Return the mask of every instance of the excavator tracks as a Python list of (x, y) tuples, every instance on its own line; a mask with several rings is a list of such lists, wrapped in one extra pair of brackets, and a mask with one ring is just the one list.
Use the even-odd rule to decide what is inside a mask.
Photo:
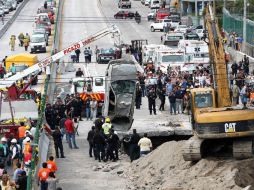
[(185, 161), (197, 161), (201, 159), (202, 159), (202, 149), (201, 147), (204, 140), (202, 139), (197, 138), (199, 137), (194, 136), (188, 140), (186, 144), (184, 149), (183, 150), (183, 157)]
[(252, 151), (253, 149), (253, 141), (251, 140), (234, 140), (233, 143), (233, 157), (240, 160), (240, 159), (244, 159), (253, 157)]

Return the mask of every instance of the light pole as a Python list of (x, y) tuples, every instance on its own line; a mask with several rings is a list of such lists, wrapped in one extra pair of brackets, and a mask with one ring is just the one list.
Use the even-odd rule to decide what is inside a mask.
[(244, 0), (244, 6), (243, 21), (243, 45), (242, 43), (243, 47), (242, 45), (242, 51), (245, 52), (246, 50), (246, 41), (247, 43), (246, 36), (247, 38), (246, 31), (246, 24), (247, 18), (246, 20), (247, 10), (246, 12), (247, 6), (247, 0)]

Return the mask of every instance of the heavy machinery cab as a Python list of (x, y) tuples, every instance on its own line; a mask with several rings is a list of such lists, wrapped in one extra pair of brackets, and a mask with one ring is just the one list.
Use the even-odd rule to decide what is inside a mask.
[(205, 139), (228, 138), (250, 136), (254, 135), (254, 121), (253, 110), (249, 109), (244, 110), (240, 107), (229, 107), (219, 108), (215, 105), (217, 104), (215, 97), (215, 93), (214, 89), (210, 88), (199, 88), (191, 90), (192, 120), (193, 129), (195, 134), (200, 138)]

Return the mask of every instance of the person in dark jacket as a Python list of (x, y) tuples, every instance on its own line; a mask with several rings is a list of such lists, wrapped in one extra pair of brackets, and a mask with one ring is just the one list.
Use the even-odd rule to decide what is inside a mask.
[(45, 117), (48, 124), (53, 131), (55, 129), (56, 113), (55, 111), (49, 103), (46, 105), (45, 113)]
[(166, 109), (164, 108), (165, 102), (166, 88), (164, 87), (162, 87), (162, 89), (158, 91), (159, 97), (159, 98), (161, 102), (159, 109), (160, 111), (164, 111)]
[(109, 158), (114, 161), (119, 160), (118, 152), (119, 142), (119, 138), (117, 134), (115, 134), (114, 129), (110, 129), (110, 133), (108, 139), (108, 145), (109, 143), (108, 152), (110, 154), (107, 154), (111, 157)]
[(77, 49), (75, 50), (76, 58), (76, 62), (79, 63), (79, 59), (81, 51), (79, 50), (81, 49)]
[(105, 157), (105, 139), (102, 132), (97, 129), (96, 128), (93, 140), (93, 143), (95, 147), (96, 157), (97, 158), (100, 163), (102, 159), (103, 161)]
[(140, 156), (140, 149), (138, 145), (138, 143), (140, 139), (140, 137), (137, 133), (136, 129), (133, 129), (133, 133), (130, 138), (129, 145), (130, 143), (129, 147), (129, 151), (131, 162), (134, 160), (138, 159)]
[(91, 130), (88, 132), (87, 140), (89, 143), (89, 156), (92, 157), (93, 153), (95, 157), (96, 159), (96, 155), (94, 153), (95, 153), (94, 150), (94, 146), (93, 141), (95, 133), (95, 126), (92, 126)]
[(174, 91), (169, 94), (170, 108), (170, 112), (172, 116), (173, 110), (175, 115), (176, 115), (176, 99), (175, 90), (172, 90)]
[(26, 172), (25, 171), (21, 171), (20, 176), (19, 174), (18, 179), (16, 183), (16, 190), (26, 190), (27, 188), (27, 179)]
[(142, 98), (142, 90), (139, 84), (137, 84), (136, 89), (136, 98), (135, 99), (136, 109), (140, 109), (141, 102)]
[(63, 150), (62, 139), (62, 135), (60, 129), (59, 130), (58, 126), (52, 134), (54, 141), (55, 151), (56, 153), (56, 157), (59, 158), (59, 151), (60, 149), (61, 158), (65, 158)]
[(79, 120), (82, 121), (84, 121), (82, 119), (82, 115), (83, 101), (78, 94), (76, 98), (77, 100), (77, 117), (79, 117)]
[(152, 115), (152, 110), (154, 113), (155, 116), (156, 114), (156, 104), (155, 106), (157, 96), (154, 88), (152, 87), (148, 93), (147, 98), (148, 96), (148, 100), (150, 115)]

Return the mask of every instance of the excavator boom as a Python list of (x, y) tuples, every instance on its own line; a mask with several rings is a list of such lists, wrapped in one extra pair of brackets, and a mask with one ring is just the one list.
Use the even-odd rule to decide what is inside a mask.
[(230, 95), (229, 86), (227, 76), (227, 69), (226, 65), (224, 47), (222, 41), (222, 37), (221, 37), (219, 28), (216, 20), (214, 17), (211, 5), (208, 5), (206, 9), (206, 28), (208, 32), (209, 45), (210, 59), (212, 63), (214, 72), (214, 78), (215, 86), (214, 86), (217, 92), (217, 99), (218, 107), (227, 107), (231, 106), (231, 102)]

